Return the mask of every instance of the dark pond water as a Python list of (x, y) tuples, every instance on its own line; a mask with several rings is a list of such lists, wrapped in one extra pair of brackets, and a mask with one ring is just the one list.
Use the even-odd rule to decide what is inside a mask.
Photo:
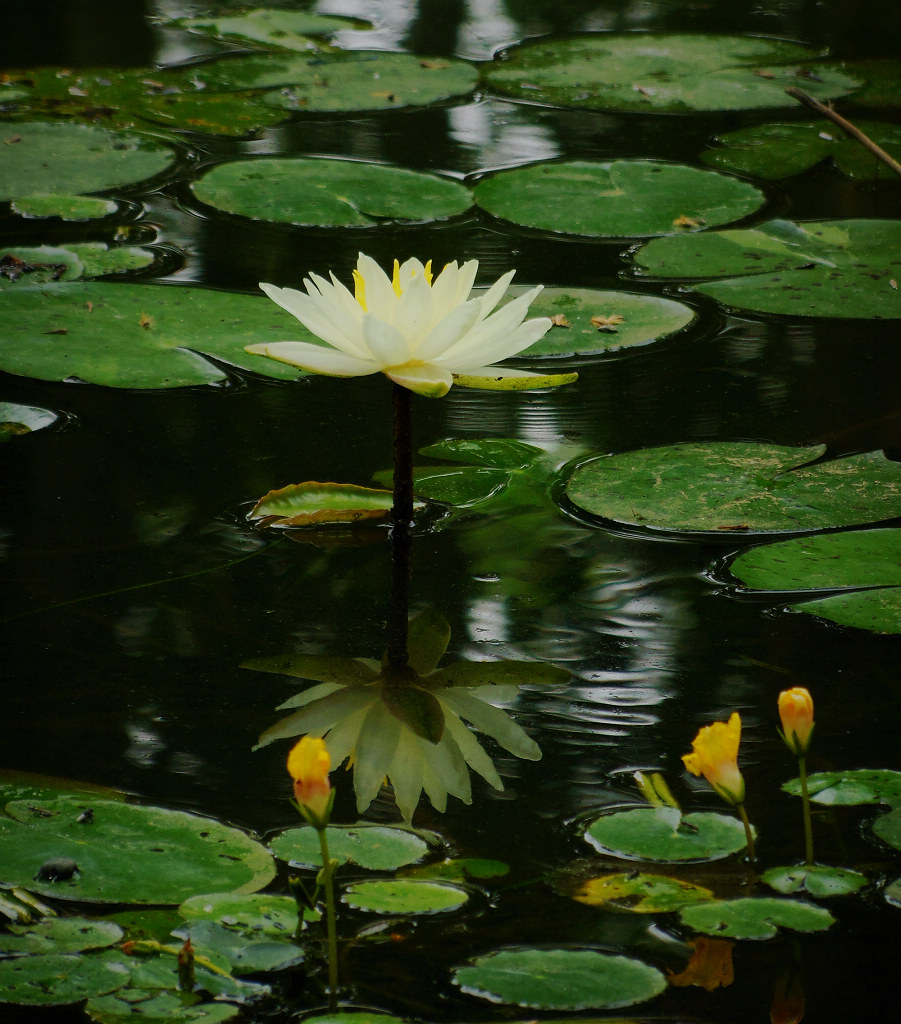
[[(330, 546), (304, 536), (280, 541), (244, 525), (247, 504), (272, 487), (302, 480), (368, 481), (391, 460), (391, 391), (383, 377), (341, 381), (313, 377), (289, 384), (238, 374), (221, 386), (152, 393), (3, 377), (0, 399), (58, 410), (64, 424), (3, 446), (1, 525), (5, 616), (0, 721), (0, 767), (116, 786), (158, 803), (215, 815), (263, 834), (293, 823), (282, 744), (251, 750), (293, 688), (284, 678), (240, 669), (246, 658), (294, 650), (377, 658), (384, 642), (390, 559), (386, 530), (367, 533), (364, 543)], [(569, 668), (572, 684), (553, 690), (523, 689), (507, 709), (543, 748), (540, 762), (519, 761), (492, 746), (506, 789), (500, 794), (475, 779), (472, 806), (452, 800), (442, 815), (423, 800), (414, 822), (439, 833), (457, 854), (506, 860), (511, 874), (471, 911), (403, 928), (405, 942), (357, 947), (346, 969), (357, 1003), (427, 1020), (507, 1020), (530, 1013), (468, 999), (449, 983), (449, 968), (491, 948), (519, 943), (641, 949), (654, 929), (680, 936), (678, 924), (602, 913), (556, 894), (548, 878), (592, 851), (578, 838), (574, 819), (632, 793), (631, 771), (662, 770), (688, 807), (718, 809), (713, 798), (687, 788), (680, 761), (700, 725), (740, 710), (749, 808), (766, 864), (791, 863), (800, 853), (798, 806), (778, 790), (795, 769), (776, 733), (776, 694), (788, 685), (807, 685), (817, 700), (817, 737), (810, 768), (900, 768), (899, 639), (841, 628), (782, 610), (776, 600), (735, 596), (709, 575), (738, 542), (682, 542), (587, 526), (554, 509), (537, 507), (516, 514), (475, 516), (415, 537), (412, 607), (438, 607), (453, 627), (449, 653), (459, 658), (529, 658)], [(482, 96), (475, 101), (379, 115), (320, 116), (268, 131), (255, 141), (183, 137), (184, 171), (156, 192), (138, 195), (141, 228), (158, 243), (179, 251), (170, 280), (252, 292), (261, 278), (292, 285), (311, 269), (347, 278), (361, 248), (386, 265), (394, 258), (480, 259), (480, 282), (515, 267), (522, 282), (605, 288), (622, 286), (624, 244), (566, 240), (499, 227), (478, 216), (426, 228), (310, 232), (196, 215), (187, 203), (186, 184), (197, 165), (251, 153), (350, 155), (461, 176), (530, 159), (641, 156), (693, 163), (712, 133), (747, 121), (740, 115), (640, 118), (521, 105)], [(414, 400), (415, 440), (421, 446), (446, 438), (495, 437), (602, 452), (697, 440), (757, 440), (789, 445), (825, 443), (831, 456), (881, 449), (901, 457), (898, 327), (890, 323), (724, 316), (712, 303), (693, 301), (700, 318), (690, 332), (668, 343), (579, 364), (579, 383), (553, 393), (513, 394), (452, 391), (443, 401)], [(837, 57), (898, 56), (901, 15), (894, 4), (775, 2), (463, 0), (335, 0), (316, 9), (375, 19), (376, 39), (353, 43), (486, 60), (498, 46), (537, 34), (578, 30), (712, 30), (784, 37), (830, 48)], [(827, 934), (735, 945), (735, 983), (724, 989), (672, 988), (636, 1014), (727, 1023), (766, 1020), (774, 983), (794, 956), (801, 959), (810, 1021), (885, 1017), (897, 1005), (898, 919), (876, 885), (833, 906), (839, 923)], [(4, 65), (138, 65), (187, 59), (207, 44), (152, 25), (152, 15), (192, 13), (198, 4), (85, 2), (10, 6), (0, 47)], [(855, 183), (823, 167), (768, 188), (768, 213), (793, 218), (899, 216), (901, 192), (895, 183)], [(867, 869), (876, 883), (898, 875), (898, 860), (865, 840), (865, 809), (852, 808), (816, 825), (821, 858)], [(105, 236), (102, 229), (53, 229), (0, 214), (6, 245)], [(298, 981), (273, 1016), (286, 1020), (322, 1000)], [(355, 820), (350, 780), (339, 772), (336, 819)], [(654, 946), (660, 965), (681, 970), (680, 944)], [(386, 795), (369, 809), (372, 821), (398, 820)], [(24, 1020), (64, 1020), (63, 1014), (33, 1011)], [(345, 917), (345, 935), (362, 923)]]

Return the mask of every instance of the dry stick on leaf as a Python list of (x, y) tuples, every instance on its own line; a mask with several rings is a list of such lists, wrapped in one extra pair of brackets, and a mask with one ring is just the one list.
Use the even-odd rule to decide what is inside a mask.
[(853, 124), (836, 113), (831, 109), (800, 89), (792, 86), (785, 89), (787, 94), (833, 122), (847, 135), (861, 144), (878, 159), (889, 167), (893, 171), (901, 177), (901, 165)]

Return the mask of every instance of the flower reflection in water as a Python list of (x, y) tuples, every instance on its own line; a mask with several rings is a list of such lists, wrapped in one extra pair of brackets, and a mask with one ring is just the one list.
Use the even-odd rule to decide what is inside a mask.
[(458, 662), (438, 667), (450, 639), (450, 628), (441, 613), (427, 610), (410, 621), (408, 637), (409, 660), (405, 666), (367, 658), (347, 658), (297, 654), (253, 659), (244, 663), (244, 667), (294, 676), (319, 683), (282, 704), (279, 710), (294, 710), (262, 734), (258, 746), (299, 735), (324, 736), (335, 765), (349, 758), (353, 769), (358, 812), (363, 812), (378, 794), (386, 778), (405, 821), (409, 822), (424, 790), (435, 809), (444, 812), (449, 794), (468, 804), (472, 799), (470, 768), (499, 791), (504, 787), (493, 761), (472, 731), (473, 727), (519, 758), (537, 760), (542, 756), (538, 745), (494, 702), (510, 699), (521, 684), (553, 685), (567, 682), (569, 672), (541, 663), (520, 661)]

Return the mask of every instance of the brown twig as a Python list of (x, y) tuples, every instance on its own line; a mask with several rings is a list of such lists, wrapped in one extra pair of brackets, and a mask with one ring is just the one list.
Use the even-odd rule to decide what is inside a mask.
[(792, 86), (786, 88), (784, 92), (829, 120), (836, 125), (847, 135), (862, 145), (879, 160), (889, 167), (895, 173), (901, 176), (901, 165), (853, 124), (799, 88)]

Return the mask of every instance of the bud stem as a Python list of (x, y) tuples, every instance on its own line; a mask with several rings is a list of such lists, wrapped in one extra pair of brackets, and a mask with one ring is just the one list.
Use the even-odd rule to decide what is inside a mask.
[(738, 803), (736, 806), (743, 824), (745, 832), (748, 860), (752, 862), (756, 859), (755, 845), (750, 823), (743, 803)]
[(329, 1004), (330, 1012), (335, 1012), (337, 1005), (338, 981), (338, 961), (336, 927), (336, 915), (334, 893), (334, 865), (330, 858), (327, 837), (327, 826), (315, 828), (318, 835), (323, 866), (321, 877), (326, 899), (326, 916), (329, 983)]
[(806, 755), (800, 755), (798, 759), (800, 783), (802, 800), (805, 844), (805, 862), (808, 867), (813, 866), (814, 862), (811, 814), (806, 765)]

